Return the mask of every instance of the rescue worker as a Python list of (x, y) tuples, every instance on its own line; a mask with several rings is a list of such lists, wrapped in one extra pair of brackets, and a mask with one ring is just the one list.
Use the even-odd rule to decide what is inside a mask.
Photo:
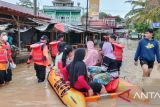
[(0, 41), (2, 44), (2, 48), (7, 51), (7, 59), (8, 67), (6, 71), (6, 75), (5, 82), (10, 82), (12, 79), (12, 71), (10, 66), (10, 62), (11, 63), (15, 64), (14, 63), (12, 59), (11, 50), (9, 43), (7, 42), (8, 40), (8, 36), (6, 32), (2, 32), (0, 36)]
[(120, 67), (122, 66), (123, 52), (124, 46), (116, 42), (116, 36), (112, 35), (110, 38), (110, 42), (111, 42), (113, 47), (115, 58), (116, 56), (117, 68), (120, 76)]
[(57, 41), (53, 41), (49, 43), (51, 51), (51, 55), (53, 63), (54, 64), (56, 56), (58, 52), (58, 44), (61, 42), (63, 42), (63, 35), (61, 34), (59, 35), (58, 36)]
[(32, 50), (31, 51), (30, 56), (27, 63), (30, 64), (33, 59), (34, 63), (34, 70), (35, 68), (37, 78), (39, 83), (44, 81), (45, 80), (46, 72), (46, 67), (49, 66), (50, 66), (50, 62), (48, 52), (48, 48), (46, 44), (48, 39), (49, 38), (45, 35), (43, 35), (40, 40), (40, 42), (33, 44), (30, 46)]
[(3, 50), (2, 44), (0, 41), (0, 86), (3, 85), (4, 85), (6, 76), (6, 71), (8, 67), (8, 63), (7, 52), (4, 48)]

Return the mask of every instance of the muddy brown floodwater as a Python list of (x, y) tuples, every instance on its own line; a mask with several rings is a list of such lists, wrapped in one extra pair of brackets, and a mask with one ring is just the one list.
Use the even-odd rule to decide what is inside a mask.
[[(14, 70), (13, 75), (13, 81), (10, 83), (2, 87), (0, 87), (0, 107), (65, 107), (62, 103), (49, 85), (47, 81), (47, 80), (43, 83), (37, 83), (37, 81), (33, 67), (32, 65), (29, 69), (26, 64), (22, 64), (17, 66), (16, 70)], [(157, 65), (155, 65), (155, 69), (154, 69), (150, 78), (142, 80), (142, 74), (140, 66), (136, 67), (134, 64), (133, 59), (135, 51), (136, 45), (137, 47), (137, 42), (135, 41), (129, 41), (129, 46), (125, 48), (124, 53), (124, 60), (123, 65), (121, 71), (121, 77), (122, 77), (144, 89), (146, 91), (151, 90), (152, 92), (154, 88), (157, 92), (157, 90), (160, 90), (160, 71), (158, 70), (157, 69)], [(120, 99), (107, 99), (92, 103), (88, 103), (88, 107), (143, 107), (160, 107), (160, 99), (157, 101), (151, 100), (152, 103), (147, 105), (147, 104), (131, 102), (131, 103), (126, 102)], [(124, 42), (125, 44), (128, 42)], [(48, 69), (47, 72), (49, 71)]]

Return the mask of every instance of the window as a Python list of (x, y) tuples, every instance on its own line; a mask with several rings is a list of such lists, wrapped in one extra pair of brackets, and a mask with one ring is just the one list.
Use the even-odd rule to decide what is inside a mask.
[(63, 15), (61, 18), (61, 22), (65, 23), (65, 17)]
[(66, 6), (66, 4), (63, 4), (63, 6)]

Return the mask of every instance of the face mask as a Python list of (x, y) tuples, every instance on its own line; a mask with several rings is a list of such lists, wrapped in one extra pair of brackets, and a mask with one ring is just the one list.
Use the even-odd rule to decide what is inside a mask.
[(7, 42), (8, 40), (8, 36), (4, 36), (2, 37), (3, 41)]

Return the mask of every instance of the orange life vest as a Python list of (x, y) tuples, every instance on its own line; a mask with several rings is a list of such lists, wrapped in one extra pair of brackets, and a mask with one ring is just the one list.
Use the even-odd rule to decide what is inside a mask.
[(32, 54), (31, 54), (34, 62), (44, 62), (43, 58), (44, 58), (43, 52), (44, 44), (45, 43), (35, 43), (37, 44), (33, 44), (30, 46), (32, 50)]
[(8, 58), (6, 49), (2, 49), (2, 51), (0, 51), (0, 63), (7, 63), (8, 62)]
[(56, 56), (58, 52), (58, 43), (61, 41), (52, 41), (54, 42), (50, 42), (49, 44), (51, 48), (51, 54), (52, 56)]
[(114, 46), (114, 54), (116, 58), (116, 60), (121, 61), (122, 61), (123, 57), (123, 50), (124, 46), (120, 44), (116, 43), (112, 43)]
[(110, 93), (115, 93), (117, 91), (119, 83), (119, 79), (117, 79), (110, 81), (105, 87), (107, 92)]
[(7, 42), (6, 44), (2, 44), (2, 48), (6, 50), (7, 50), (8, 55), (12, 56), (11, 55), (11, 49), (9, 43)]

